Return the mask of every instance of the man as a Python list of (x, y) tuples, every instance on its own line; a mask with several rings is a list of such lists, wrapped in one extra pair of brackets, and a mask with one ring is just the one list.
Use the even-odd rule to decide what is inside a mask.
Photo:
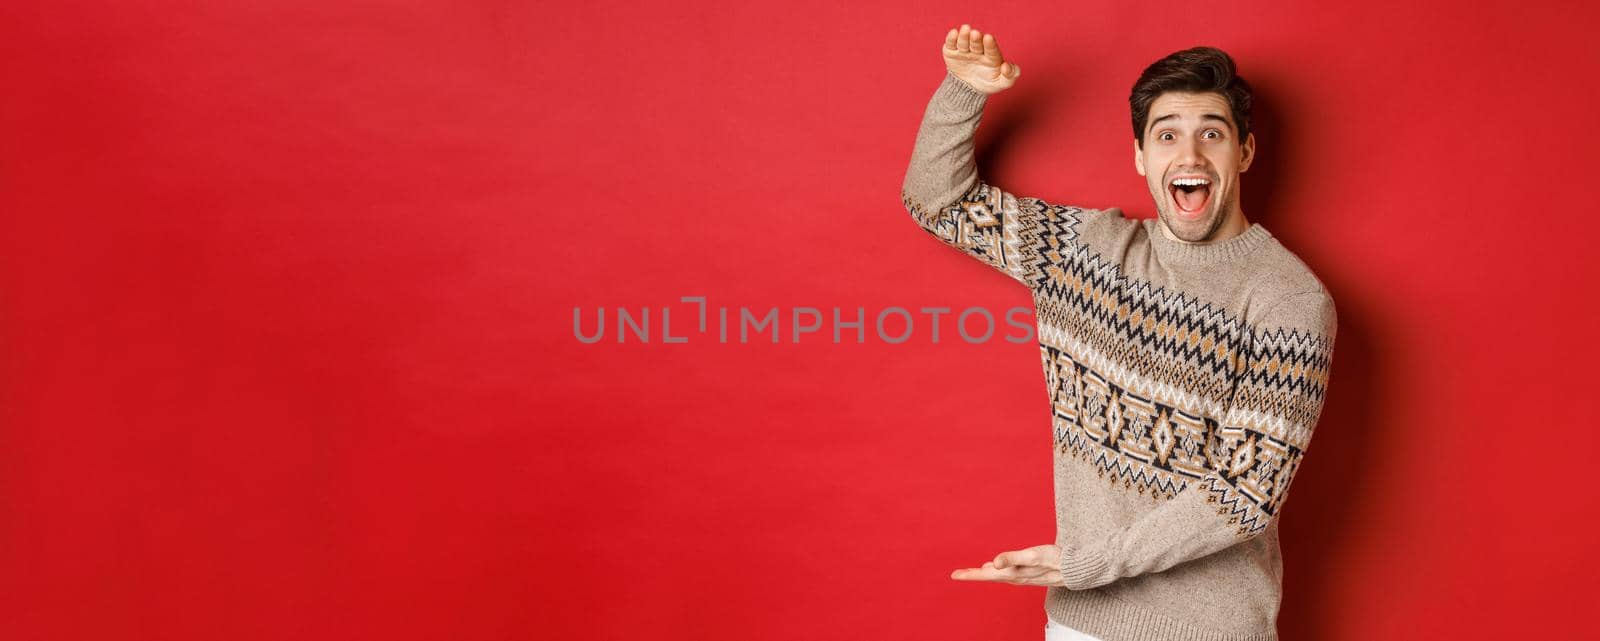
[(1011, 87), (1021, 74), (1019, 66), (1003, 58), (994, 37), (964, 25), (949, 32), (942, 47), (947, 73), (927, 107), (903, 186), (903, 203), (925, 231), (1031, 288), (1036, 309), (1038, 338), (1052, 408), (1056, 543), (1001, 553), (981, 567), (954, 571), (953, 579), (1046, 586), (1047, 638), (1115, 641), (1142, 639), (1274, 640), (1283, 578), (1276, 520), (1321, 412), (1336, 328), (1335, 305), (1318, 278), (1260, 224), (1248, 221), (1239, 204), (1240, 178), (1254, 160), (1255, 140), (1250, 130), (1251, 91), (1225, 52), (1203, 46), (1174, 53), (1146, 68), (1131, 92), (1134, 167), (1147, 183), (1158, 213), (1157, 219), (1127, 219), (1118, 208), (1095, 210), (1015, 195), (978, 178), (971, 143), (987, 97)]

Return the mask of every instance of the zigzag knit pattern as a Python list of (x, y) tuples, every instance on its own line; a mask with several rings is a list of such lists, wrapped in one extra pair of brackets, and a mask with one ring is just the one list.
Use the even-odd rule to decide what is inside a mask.
[[(1035, 199), (1019, 199), (999, 189), (992, 190), (981, 181), (957, 203), (947, 208), (925, 209), (902, 191), (902, 203), (923, 228), (943, 242), (1017, 278), (1022, 279), (1024, 266), (1015, 259), (1021, 255), (1022, 230), (1031, 226), (1028, 217), (1037, 216)], [(1031, 206), (1025, 209), (1020, 206), (1025, 201)]]
[[(1056, 447), (1093, 466), (1102, 478), (1155, 499), (1170, 499), (1193, 483), (1245, 539), (1264, 529), (1277, 511), (1306, 447), (1326, 389), (1332, 344), (1325, 336), (1275, 328), (1255, 328), (1224, 308), (1124, 275), (1120, 266), (1077, 242), (1084, 209), (1014, 197), (979, 180), (957, 203), (931, 212), (904, 197), (906, 208), (937, 238), (1029, 285), (1034, 293), (1041, 335), (1040, 350), (1053, 410)], [(1050, 344), (1073, 345), (1071, 353)]]

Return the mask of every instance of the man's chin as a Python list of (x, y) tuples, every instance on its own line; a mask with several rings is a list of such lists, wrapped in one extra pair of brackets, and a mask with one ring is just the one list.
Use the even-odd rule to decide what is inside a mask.
[(1208, 215), (1195, 219), (1186, 219), (1180, 214), (1168, 213), (1163, 215), (1162, 221), (1173, 236), (1184, 242), (1206, 242), (1214, 229), (1215, 212), (1208, 212)]

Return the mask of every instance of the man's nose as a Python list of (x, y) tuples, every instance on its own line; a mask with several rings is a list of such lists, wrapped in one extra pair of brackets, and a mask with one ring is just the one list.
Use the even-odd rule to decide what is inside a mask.
[(1178, 159), (1180, 166), (1191, 167), (1197, 167), (1203, 164), (1203, 157), (1200, 150), (1200, 143), (1198, 139), (1192, 137), (1179, 145), (1178, 155)]

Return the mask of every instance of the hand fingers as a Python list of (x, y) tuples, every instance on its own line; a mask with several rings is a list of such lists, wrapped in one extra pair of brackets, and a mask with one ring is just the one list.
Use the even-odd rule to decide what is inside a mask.
[(947, 34), (944, 47), (948, 50), (957, 50), (958, 29), (952, 28)]
[(976, 570), (990, 573), (995, 576), (1001, 576), (1014, 578), (1023, 577), (1036, 577), (1057, 569), (1044, 565), (1012, 564), (1008, 566), (1002, 566), (991, 560)]
[(959, 30), (957, 38), (957, 50), (963, 52), (970, 51), (970, 35), (971, 29), (969, 25), (963, 24)]
[(994, 560), (984, 563), (982, 567), (959, 570), (952, 573), (951, 578), (959, 580), (1007, 582), (1022, 585), (1048, 586), (1061, 584), (1060, 557), (1060, 548), (1053, 544), (1046, 544), (1019, 550), (1001, 552)]
[(1002, 552), (994, 559), (993, 563), (996, 567), (1003, 568), (1018, 566), (1037, 566), (1042, 565), (1043, 561), (1035, 549)]
[(985, 55), (995, 61), (1004, 60), (995, 38), (992, 34), (985, 34), (983, 40), (983, 47)]
[(960, 569), (953, 571), (950, 577), (958, 580), (979, 581), (1005, 581), (1014, 578), (1004, 570), (997, 569), (986, 563), (985, 567)]
[(973, 53), (980, 55), (984, 55), (985, 50), (984, 35), (978, 29), (974, 29), (969, 33), (970, 41), (969, 50)]
[(986, 563), (985, 567), (961, 569), (952, 572), (951, 578), (956, 580), (1001, 582), (1022, 585), (1054, 585), (1060, 582), (1060, 571), (1055, 569), (1039, 568), (1030, 568), (1025, 571), (1017, 568), (1009, 569), (997, 569)]
[(1013, 578), (1024, 579), (1033, 579), (1045, 576), (1053, 571), (1060, 571), (1044, 566), (1015, 566), (1015, 567), (998, 570)]

